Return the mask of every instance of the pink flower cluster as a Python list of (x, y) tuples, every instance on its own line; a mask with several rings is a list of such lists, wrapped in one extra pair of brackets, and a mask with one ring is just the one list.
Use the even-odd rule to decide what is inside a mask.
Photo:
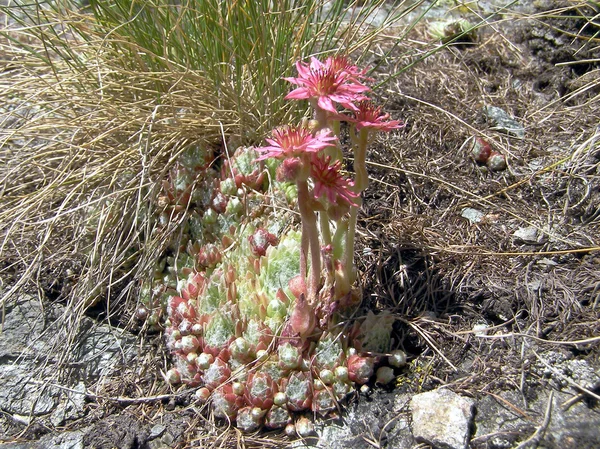
[[(360, 194), (368, 185), (365, 156), (370, 133), (374, 131), (388, 132), (403, 126), (400, 121), (390, 120), (390, 116), (373, 104), (365, 94), (371, 89), (363, 83), (370, 81), (365, 70), (360, 69), (343, 56), (327, 57), (324, 62), (312, 57), (309, 62), (296, 62), (298, 76), (283, 78), (296, 86), (285, 98), (292, 100), (308, 100), (315, 113), (310, 126), (286, 126), (275, 129), (271, 137), (266, 139), (268, 145), (256, 149), (259, 154), (258, 161), (273, 158), (282, 160), (278, 173), (278, 179), (295, 182), (298, 188), (298, 203), (302, 222), (301, 277), (306, 278), (310, 264), (310, 274), (307, 285), (308, 302), (313, 308), (321, 285), (335, 285), (335, 295), (338, 299), (350, 293), (351, 286), (355, 278), (353, 267), (353, 250), (358, 210), (362, 203)], [(350, 133), (354, 148), (354, 180), (349, 179), (342, 174), (342, 154), (338, 138), (334, 133), (339, 121), (345, 121), (351, 124)], [(337, 248), (333, 253), (343, 256), (335, 261), (322, 255), (322, 248)], [(324, 264), (327, 278), (325, 284), (321, 283), (321, 268)], [(317, 212), (321, 226), (317, 226)], [(330, 228), (332, 219), (336, 226)]]
[[(366, 70), (361, 70), (355, 66), (344, 56), (327, 57), (324, 63), (313, 57), (309, 63), (296, 62), (298, 77), (289, 77), (284, 79), (298, 86), (284, 98), (298, 100), (309, 99), (315, 108), (326, 112), (331, 119), (348, 121), (354, 125), (357, 131), (364, 129), (387, 131), (403, 127), (401, 121), (389, 120), (389, 114), (382, 113), (380, 107), (376, 106), (363, 94), (371, 89), (361, 82), (372, 80), (366, 76)], [(323, 149), (337, 145), (337, 139), (327, 126), (315, 134), (305, 127), (284, 126), (273, 131), (272, 138), (265, 139), (269, 145), (256, 149), (260, 154), (259, 161), (272, 157), (280, 159), (300, 159), (294, 163), (295, 168), (306, 163), (310, 166), (310, 175), (314, 183), (313, 194), (316, 199), (325, 198), (330, 204), (345, 205), (355, 205), (357, 193), (353, 191), (353, 183), (341, 175), (341, 162), (320, 155)], [(338, 113), (336, 103), (351, 111), (349, 115)]]
[(321, 151), (333, 145), (338, 139), (329, 132), (321, 132), (314, 135), (306, 128), (286, 126), (274, 130), (272, 138), (267, 138), (268, 146), (256, 149), (261, 154), (257, 160), (263, 160), (271, 157), (285, 160), (281, 167), (284, 179), (290, 181), (296, 181), (304, 167), (308, 167), (314, 184), (313, 192), (315, 199), (325, 198), (332, 204), (354, 204), (353, 200), (357, 195), (350, 190), (353, 184), (341, 175), (341, 161), (330, 164), (331, 158), (322, 156)]

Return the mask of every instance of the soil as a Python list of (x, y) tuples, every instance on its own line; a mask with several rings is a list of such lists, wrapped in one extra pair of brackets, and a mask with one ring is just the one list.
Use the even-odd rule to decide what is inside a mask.
[[(551, 390), (565, 403), (574, 397), (581, 416), (597, 416), (600, 391), (600, 174), (600, 62), (597, 57), (600, 27), (579, 17), (571, 1), (539, 1), (527, 17), (498, 17), (494, 25), (480, 30), (471, 42), (459, 42), (401, 72), (415, 57), (415, 47), (428, 38), (426, 26), (416, 28), (410, 38), (396, 45), (393, 40), (383, 43), (381, 50), (394, 49), (388, 57), (371, 60), (379, 75), (400, 72), (379, 92), (387, 112), (406, 123), (404, 130), (381, 139), (369, 157), (370, 182), (359, 224), (358, 261), (364, 295), (363, 310), (390, 311), (397, 319), (394, 336), (397, 347), (408, 352), (410, 365), (399, 372), (398, 384), (384, 388), (374, 385), (377, 407), (383, 407), (374, 439), (381, 447), (408, 447), (415, 442), (394, 435), (388, 420), (398, 419), (398, 398), (444, 386), (479, 401), (480, 412), (471, 436), (473, 448), (518, 447), (539, 428)], [(63, 430), (85, 429), (84, 447), (106, 448), (185, 447), (185, 440), (196, 446), (283, 447), (289, 440), (279, 434), (244, 436), (222, 425), (217, 432), (197, 411), (189, 397), (138, 404), (108, 404), (90, 399), (87, 416), (68, 424)], [(536, 442), (542, 447), (600, 447), (600, 433), (584, 424), (560, 434), (557, 427)], [(508, 409), (538, 414), (511, 433), (488, 428), (495, 411), (484, 404), (496, 399)], [(507, 169), (494, 171), (474, 160), (471, 152), (476, 137), (482, 138), (506, 158)], [(58, 300), (68, 294), (70, 282), (64, 269), (43, 274), (39, 283), (48, 300)], [(523, 138), (501, 129), (484, 111), (485, 106), (499, 107), (525, 129)], [(47, 427), (33, 427), (23, 434), (23, 426), (12, 425), (8, 437), (34, 440), (57, 432)], [(161, 338), (139, 335), (150, 360), (164, 362)], [(135, 393), (137, 386), (122, 380), (110, 392), (114, 397)], [(345, 447), (374, 447), (359, 431)], [(152, 390), (160, 376), (157, 369), (141, 378)], [(482, 430), (508, 441), (506, 446), (494, 443)], [(346, 407), (348, 412), (369, 401), (362, 397)], [(597, 16), (600, 10), (590, 2), (586, 17)], [(477, 219), (464, 218), (466, 209), (476, 209)], [(106, 319), (99, 304), (94, 319)]]

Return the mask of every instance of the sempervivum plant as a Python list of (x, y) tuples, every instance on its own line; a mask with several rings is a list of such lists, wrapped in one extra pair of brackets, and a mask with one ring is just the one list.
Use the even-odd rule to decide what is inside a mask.
[[(393, 319), (369, 317), (363, 325), (343, 326), (346, 310), (355, 308), (361, 293), (355, 288), (354, 245), (357, 214), (361, 204), (361, 193), (368, 185), (365, 161), (367, 147), (376, 131), (390, 131), (402, 126), (367, 100), (366, 72), (353, 66), (346, 58), (337, 57), (297, 64), (298, 78), (285, 78), (297, 86), (287, 98), (309, 101), (314, 110), (313, 118), (299, 125), (278, 127), (263, 148), (241, 147), (223, 159), (219, 177), (210, 164), (182, 164), (165, 184), (164, 208), (160, 223), (167, 223), (177, 217), (181, 227), (180, 238), (169, 247), (170, 253), (154, 271), (154, 281), (143, 289), (144, 297), (166, 302), (164, 327), (167, 344), (175, 363), (165, 376), (170, 383), (197, 387), (196, 398), (211, 405), (215, 416), (236, 422), (241, 430), (252, 431), (262, 427), (285, 428), (297, 413), (310, 412), (325, 416), (337, 409), (337, 404), (358, 386), (370, 381), (378, 361), (372, 354), (387, 352)], [(348, 179), (337, 134), (339, 120), (349, 121), (354, 154), (354, 179)], [(293, 213), (283, 211), (297, 208), (301, 223), (294, 227)], [(337, 110), (340, 104), (347, 112)], [(374, 333), (369, 329), (376, 322)]]

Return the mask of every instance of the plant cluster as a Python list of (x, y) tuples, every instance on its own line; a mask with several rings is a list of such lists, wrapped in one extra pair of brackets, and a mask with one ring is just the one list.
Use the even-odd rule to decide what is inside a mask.
[[(144, 286), (139, 316), (159, 325), (162, 313), (166, 313), (164, 324), (167, 343), (176, 365), (165, 374), (168, 381), (198, 387), (197, 398), (210, 403), (215, 416), (236, 421), (238, 428), (251, 432), (263, 425), (272, 428), (286, 427), (292, 420), (292, 413), (310, 410), (323, 416), (336, 410), (338, 402), (373, 376), (379, 355), (389, 351), (392, 320), (389, 315), (371, 315), (362, 323), (346, 324), (344, 314), (354, 310), (361, 294), (355, 287), (354, 245), (357, 216), (361, 203), (361, 194), (367, 186), (366, 152), (375, 132), (401, 128), (401, 122), (393, 121), (366, 97), (368, 76), (343, 57), (329, 57), (324, 63), (313, 57), (308, 63), (297, 62), (298, 76), (285, 79), (296, 86), (285, 98), (310, 101), (314, 116), (298, 125), (275, 128), (265, 147), (241, 147), (226, 158), (219, 173), (214, 167), (213, 155), (196, 149), (184, 154), (163, 187), (161, 223), (166, 226), (180, 217), (182, 233), (171, 247), (171, 254), (156, 267), (154, 281)], [(344, 160), (339, 137), (341, 120), (349, 123), (354, 161), (354, 180), (342, 172)], [(296, 207), (299, 213), (301, 232), (289, 225)], [(390, 367), (379, 378), (394, 379)]]

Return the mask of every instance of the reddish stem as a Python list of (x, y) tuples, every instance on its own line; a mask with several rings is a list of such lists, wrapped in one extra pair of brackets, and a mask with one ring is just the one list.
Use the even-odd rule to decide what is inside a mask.
[[(310, 252), (311, 262), (309, 279), (308, 294), (308, 298), (309, 304), (313, 305), (316, 303), (317, 291), (319, 285), (321, 268), (321, 259), (319, 237), (316, 215), (314, 211), (310, 206), (311, 201), (307, 180), (297, 180), (298, 192), (298, 203), (300, 211), (302, 223), (302, 252), (306, 254), (305, 244), (307, 239)], [(306, 265), (306, 255), (304, 257)]]

